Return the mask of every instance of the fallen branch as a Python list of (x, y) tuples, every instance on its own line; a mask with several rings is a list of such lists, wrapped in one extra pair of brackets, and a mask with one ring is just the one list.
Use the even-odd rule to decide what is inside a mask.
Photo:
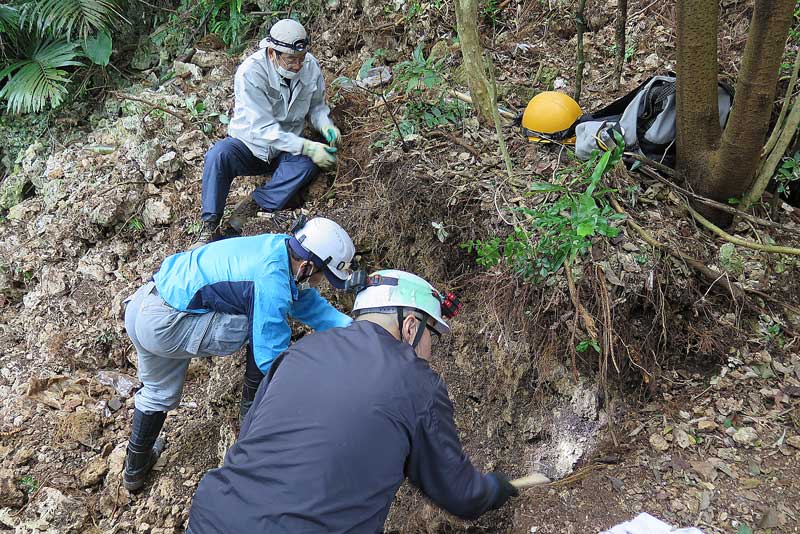
[(720, 274), (710, 268), (701, 261), (697, 259), (658, 241), (653, 237), (642, 227), (633, 221), (630, 216), (620, 205), (615, 197), (608, 197), (613, 208), (619, 213), (627, 216), (626, 222), (628, 227), (635, 231), (644, 241), (655, 248), (662, 250), (672, 256), (683, 261), (688, 265), (697, 271), (705, 278), (713, 283), (720, 281), (729, 291), (732, 295), (743, 297), (746, 291), (738, 285), (730, 282), (726, 276), (720, 280)]
[(723, 239), (734, 244), (755, 250), (770, 253), (794, 255), (800, 255), (800, 249), (791, 247), (767, 245), (754, 242), (731, 235), (709, 221), (688, 205), (686, 207), (690, 214), (694, 217), (697, 222)]
[(780, 306), (792, 313), (800, 313), (797, 307), (785, 303), (759, 290), (747, 288), (730, 281), (728, 277), (713, 270), (699, 260), (656, 240), (642, 227), (633, 221), (614, 197), (609, 197), (609, 201), (616, 212), (627, 216), (626, 222), (628, 227), (633, 230), (647, 243), (657, 249), (661, 250), (682, 261), (695, 270), (712, 284), (721, 283), (734, 298), (739, 297), (750, 307), (762, 314), (762, 309), (754, 304), (746, 297), (748, 292)]
[[(473, 105), (473, 102), (471, 96), (454, 90), (451, 90), (447, 92), (451, 96), (468, 104)], [(511, 120), (515, 120), (517, 116), (513, 113), (509, 111), (498, 108), (498, 112), (501, 117)]]
[(778, 229), (790, 232), (796, 232), (796, 229), (790, 228), (782, 224), (755, 216), (734, 207), (702, 196), (684, 188), (648, 169), (641, 168), (636, 170), (670, 187), (697, 201), (759, 225)]
[(181, 120), (187, 127), (192, 125), (191, 121), (180, 114), (163, 107), (140, 98), (131, 96), (123, 93), (115, 92), (110, 93), (124, 100), (136, 101), (144, 104), (148, 106), (153, 109), (156, 109), (171, 115)]
[(463, 140), (453, 135), (443, 132), (437, 131), (433, 131), (429, 133), (431, 136), (444, 138), (466, 149), (467, 150), (478, 159), (481, 159), (481, 155), (479, 151), (474, 147), (470, 144)]

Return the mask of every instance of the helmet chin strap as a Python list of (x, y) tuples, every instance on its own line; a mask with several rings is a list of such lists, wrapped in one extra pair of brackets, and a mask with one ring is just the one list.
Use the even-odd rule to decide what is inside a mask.
[(308, 289), (311, 287), (308, 281), (314, 273), (313, 270), (313, 265), (312, 265), (310, 274), (302, 274), (305, 268), (301, 265), (298, 270), (294, 277), (295, 282), (299, 290), (303, 290)]
[[(419, 322), (417, 328), (416, 334), (412, 343), (412, 348), (416, 349), (424, 333), (425, 328), (425, 324), (427, 321), (427, 315), (423, 313), (423, 320), (421, 320), (414, 315), (414, 316)], [(405, 318), (404, 315), (404, 307), (397, 307), (397, 311), (398, 323), (400, 331), (401, 337), (402, 339), (403, 323)]]

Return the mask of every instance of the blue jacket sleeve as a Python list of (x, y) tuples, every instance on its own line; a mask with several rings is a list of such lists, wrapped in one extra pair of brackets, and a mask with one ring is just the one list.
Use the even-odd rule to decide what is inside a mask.
[(291, 338), (291, 329), (287, 322), (288, 304), (291, 300), (290, 290), (284, 276), (280, 271), (275, 271), (257, 279), (254, 285), (253, 324), (252, 338), (254, 357), (255, 361), (262, 372), (267, 373), (274, 359), (289, 346)]
[(299, 292), (298, 300), (294, 302), (289, 315), (301, 321), (315, 330), (322, 331), (330, 328), (343, 327), (349, 326), (352, 322), (351, 318), (335, 309), (329, 302), (320, 295), (316, 289), (312, 288)]
[(453, 408), (444, 384), (439, 377), (429, 406), (419, 418), (416, 431), (412, 439), (411, 450), (405, 471), (409, 481), (420, 489), (436, 504), (452, 514), (465, 519), (475, 519), (492, 508), (499, 492), (498, 482), (490, 475), (485, 475), (476, 469), (463, 451), (453, 417)]

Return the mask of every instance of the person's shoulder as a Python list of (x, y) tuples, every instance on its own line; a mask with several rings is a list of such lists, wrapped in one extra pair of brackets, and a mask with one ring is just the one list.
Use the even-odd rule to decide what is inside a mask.
[(306, 69), (308, 69), (309, 75), (314, 77), (322, 75), (321, 67), (318, 60), (312, 53), (308, 52), (306, 55)]
[(249, 56), (238, 66), (236, 73), (236, 77), (244, 78), (249, 81), (259, 81), (268, 79), (268, 75), (263, 62), (265, 58), (265, 53), (263, 49), (260, 49)]

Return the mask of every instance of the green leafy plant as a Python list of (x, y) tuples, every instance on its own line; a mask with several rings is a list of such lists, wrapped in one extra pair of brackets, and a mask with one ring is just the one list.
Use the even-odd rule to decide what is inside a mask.
[(393, 85), (401, 89), (407, 94), (421, 93), (425, 88), (431, 89), (442, 82), (442, 71), (445, 58), (434, 59), (430, 57), (424, 58), (423, 48), (424, 44), (420, 43), (415, 49), (412, 54), (411, 60), (404, 61), (397, 64), (394, 70), (395, 80)]
[[(624, 61), (627, 62), (635, 55), (636, 51), (636, 46), (635, 42), (627, 44), (625, 48)], [(618, 45), (614, 44), (608, 47), (609, 55), (613, 57), (616, 55), (617, 50), (617, 46)]]
[(785, 346), (786, 340), (783, 332), (783, 328), (781, 324), (768, 315), (762, 314), (760, 317), (758, 327), (764, 342), (768, 344), (773, 343), (781, 347)]
[(423, 12), (423, 6), (419, 0), (413, 0), (409, 6), (406, 15), (406, 20), (409, 21), (413, 19), (419, 15)]
[(545, 201), (534, 207), (523, 207), (515, 209), (525, 217), (503, 241), (497, 237), (472, 241), (460, 245), (469, 252), (475, 251), (478, 257), (476, 262), (485, 267), (492, 267), (504, 260), (520, 275), (526, 279), (541, 281), (554, 273), (566, 263), (571, 264), (577, 256), (589, 252), (593, 239), (598, 237), (613, 238), (621, 231), (612, 223), (625, 218), (613, 211), (604, 196), (613, 190), (601, 187), (601, 180), (604, 173), (620, 160), (624, 144), (619, 138), (617, 147), (613, 152), (597, 153), (578, 176), (568, 185), (539, 182), (531, 183), (528, 196), (544, 194), (553, 195), (555, 199)]
[(63, 35), (67, 40), (71, 40), (73, 33), (84, 40), (94, 33), (101, 32), (110, 33), (117, 21), (123, 20), (118, 4), (111, 0), (36, 0), (23, 3), (22, 14), (23, 24), (27, 25), (30, 30), (36, 30), (41, 34)]
[(499, 9), (500, 2), (497, 0), (487, 0), (483, 2), (480, 8), (480, 13), (483, 18), (494, 27), (498, 24), (499, 20), (500, 8)]
[(60, 105), (67, 93), (66, 85), (69, 81), (65, 68), (83, 64), (76, 60), (75, 50), (79, 43), (72, 43), (62, 40), (52, 41), (35, 41), (29, 45), (35, 47), (26, 58), (14, 62), (0, 72), (0, 80), (9, 78), (0, 91), (0, 98), (6, 99), (8, 110), (12, 113), (39, 112), (49, 103), (54, 108)]
[(20, 13), (14, 6), (6, 5), (0, 5), (0, 55), (5, 58), (6, 49), (10, 42), (18, 36), (19, 32)]
[(38, 490), (39, 486), (39, 482), (33, 477), (29, 475), (26, 475), (19, 480), (19, 484), (22, 489), (29, 495), (34, 493)]
[(252, 25), (252, 18), (242, 11), (243, 4), (243, 0), (204, 0), (198, 3), (209, 15), (209, 29), (220, 37), (227, 46), (239, 46)]
[(465, 113), (466, 109), (466, 105), (462, 102), (458, 100), (447, 100), (440, 98), (436, 102), (419, 101), (410, 102), (406, 107), (405, 115), (408, 119), (418, 123), (422, 123), (429, 128), (433, 128), (440, 125), (459, 124)]
[(202, 230), (203, 225), (202, 221), (193, 221), (187, 225), (186, 230), (186, 234), (191, 236), (200, 234)]
[(142, 220), (138, 218), (134, 217), (129, 220), (128, 224), (128, 228), (134, 231), (143, 231), (144, 229), (144, 224)]
[(581, 353), (586, 352), (590, 348), (594, 349), (599, 355), (601, 351), (599, 344), (595, 340), (589, 339), (584, 339), (575, 346), (576, 352)]
[(79, 59), (84, 56), (96, 65), (104, 66), (108, 64), (112, 48), (111, 32), (118, 23), (124, 21), (117, 0), (25, 0), (14, 6), (0, 6), (0, 69), (0, 97), (6, 101), (8, 111), (12, 113), (41, 112), (49, 102), (52, 108), (58, 107), (64, 100), (74, 67), (86, 65)]
[(776, 194), (790, 195), (790, 189), (796, 182), (800, 181), (800, 151), (796, 151), (793, 156), (784, 157), (780, 166), (777, 170), (774, 178), (777, 183)]
[(102, 30), (95, 35), (84, 40), (82, 47), (85, 54), (94, 64), (104, 67), (108, 65), (112, 51), (112, 40), (109, 34)]

